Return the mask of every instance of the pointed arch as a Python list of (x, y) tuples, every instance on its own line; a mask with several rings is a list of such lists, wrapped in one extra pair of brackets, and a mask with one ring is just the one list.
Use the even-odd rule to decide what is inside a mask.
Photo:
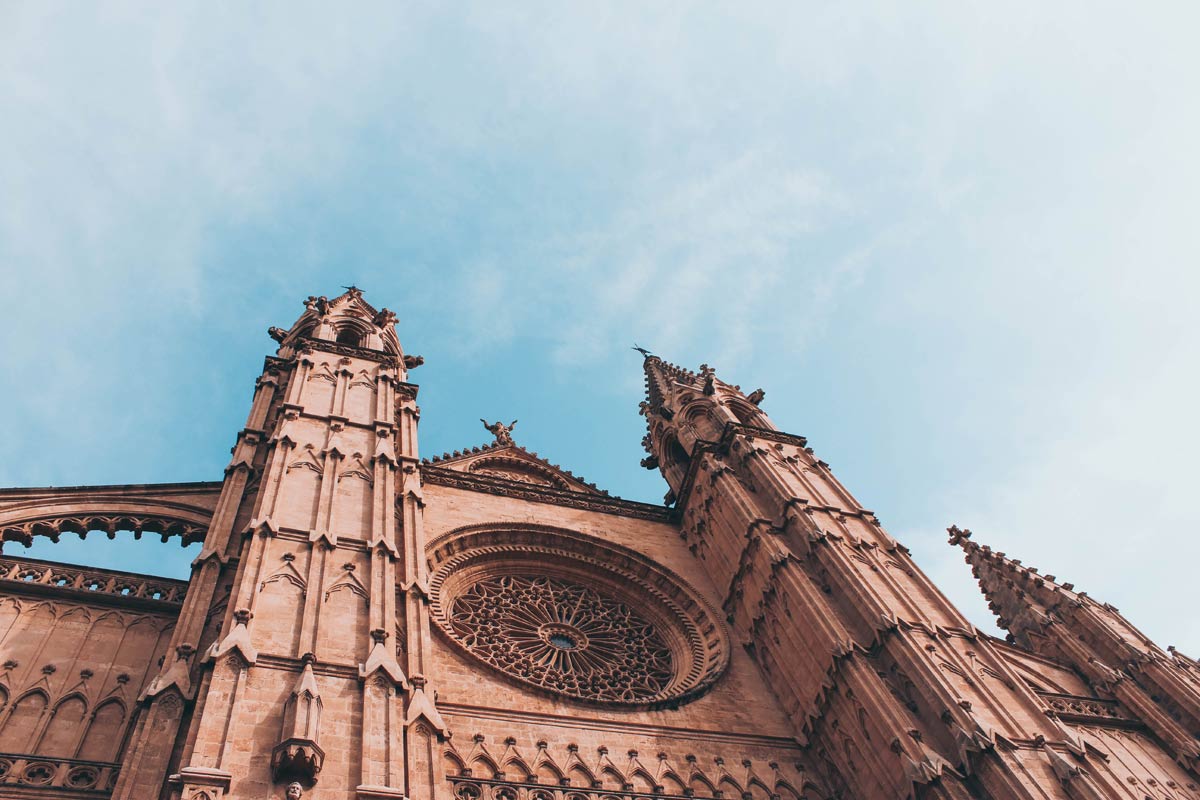
[(580, 787), (591, 788), (599, 782), (594, 774), (589, 768), (580, 761), (577, 761), (568, 768), (568, 776), (571, 780), (572, 785), (576, 785), (577, 780)]
[(687, 791), (688, 787), (681, 777), (673, 770), (667, 770), (660, 776), (659, 781), (663, 788), (664, 794), (683, 795)]
[[(279, 648), (277, 652), (294, 652), (299, 639), (304, 606), (304, 598), (307, 588), (306, 583), (293, 566), (291, 561), (285, 560), (282, 566), (260, 584), (256, 612), (260, 618), (272, 620), (272, 624), (263, 626), (256, 631), (268, 648)], [(286, 553), (285, 558), (293, 554)]]
[(91, 715), (77, 757), (84, 760), (109, 762), (116, 761), (122, 738), (122, 734), (127, 710), (124, 703), (119, 698), (112, 698), (101, 703)]
[(336, 332), (335, 341), (340, 344), (344, 344), (356, 347), (361, 346), (362, 340), (362, 336), (356, 325), (345, 322), (335, 327)]
[(775, 783), (774, 794), (784, 800), (804, 800), (805, 796), (799, 792), (787, 781), (781, 780)]
[(642, 767), (637, 767), (628, 776), (627, 783), (632, 785), (634, 791), (645, 794), (649, 794), (654, 793), (655, 787), (659, 785), (657, 781)]
[(58, 702), (55, 706), (37, 749), (38, 753), (47, 757), (70, 758), (74, 756), (87, 711), (87, 700), (81, 693), (72, 693)]
[(757, 777), (751, 777), (747, 783), (746, 791), (756, 800), (769, 800), (776, 795), (776, 792), (772, 791), (764, 782)]
[[(536, 773), (523, 758), (515, 754), (504, 760), (502, 767), (502, 771), (509, 780), (518, 780), (522, 782), (532, 782)], [(510, 770), (510, 766), (515, 767), (515, 770)]]
[(21, 608), (21, 604), (16, 598), (10, 597), (0, 598), (0, 644), (6, 640), (9, 631), (16, 622), (20, 614)]
[(570, 781), (567, 777), (557, 765), (548, 757), (536, 761), (534, 773), (539, 783), (550, 785), (560, 785), (565, 781)]
[(447, 775), (460, 775), (465, 776), (471, 773), (465, 762), (455, 749), (451, 746), (446, 748), (443, 752), (443, 756), (445, 763), (445, 771)]
[(773, 428), (761, 410), (747, 402), (737, 399), (727, 399), (725, 405), (741, 424), (753, 427), (768, 428)]
[(731, 798), (740, 798), (744, 796), (744, 792), (740, 784), (731, 776), (727, 774), (720, 779), (717, 789), (722, 792), (724, 797)]
[(688, 787), (696, 797), (712, 797), (716, 794), (717, 790), (716, 786), (700, 770), (696, 769), (691, 774), (688, 781)]
[[(497, 762), (486, 752), (481, 750), (475, 754), (471, 762), (470, 767), (473, 775), (484, 777), (491, 779), (497, 779), (502, 776), (503, 771)], [(477, 767), (482, 768), (477, 770)]]
[(723, 421), (718, 418), (710, 402), (706, 399), (691, 404), (684, 409), (682, 416), (693, 428), (698, 438), (709, 441), (716, 441), (720, 439), (724, 428)]
[(49, 702), (49, 696), (40, 688), (26, 693), (14, 702), (0, 729), (0, 752), (22, 753), (32, 749), (31, 744), (38, 731)]
[(620, 791), (626, 786), (628, 782), (623, 774), (613, 766), (607, 765), (601, 769), (600, 776), (603, 788), (615, 791)]

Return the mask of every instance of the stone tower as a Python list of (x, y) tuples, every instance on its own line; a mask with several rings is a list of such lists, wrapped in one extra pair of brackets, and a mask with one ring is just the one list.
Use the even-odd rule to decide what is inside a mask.
[(778, 431), (759, 407), (764, 396), (647, 356), (647, 467), (660, 469), (670, 488), (664, 507), (621, 500), (517, 444), (511, 424), (485, 422), (493, 440), (427, 460), (419, 457), (417, 389), (408, 376), (422, 359), (404, 354), (389, 310), (376, 311), (354, 288), (337, 298), (310, 297), (295, 325), (270, 331), (279, 349), (267, 359), (221, 482), (0, 490), (0, 534), (5, 542), (124, 530), (200, 546), (187, 582), (0, 556), (0, 797), (207, 800), (270, 798), (516, 800), (1015, 798), (1199, 798), (1200, 664), (1154, 645), (1110, 607), (972, 541), (969, 532), (950, 528), (1011, 637), (1002, 642), (972, 627), (798, 436)]

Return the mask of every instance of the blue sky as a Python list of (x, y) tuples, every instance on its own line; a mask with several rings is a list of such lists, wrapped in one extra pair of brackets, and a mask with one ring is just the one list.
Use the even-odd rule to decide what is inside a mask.
[[(1197, 399), (1200, 167), (1196, 4), (1019, 3), (714, 5), (665, 3), (356, 6), (352, 15), (287, 2), (227, 10), (199, 5), (6, 3), (0, 14), (0, 270), (8, 312), (0, 333), (1, 398), (0, 485), (59, 485), (219, 479), (275, 326), (291, 324), (308, 294), (335, 294), (351, 282), (397, 313), (405, 350), (421, 355), (422, 446), (426, 456), (488, 440), (477, 419), (519, 418), (519, 442), (624, 497), (657, 502), (666, 487), (639, 467), (641, 376), (634, 340), (683, 365), (713, 364), (725, 379), (768, 392), (764, 407), (782, 429), (802, 434), (977, 624), (991, 619), (959, 554), (944, 543), (950, 523), (1119, 607), (1156, 640), (1200, 655), (1200, 621), (1195, 617)], [(153, 544), (99, 539), (28, 553), (142, 570), (186, 572), (187, 553)]]

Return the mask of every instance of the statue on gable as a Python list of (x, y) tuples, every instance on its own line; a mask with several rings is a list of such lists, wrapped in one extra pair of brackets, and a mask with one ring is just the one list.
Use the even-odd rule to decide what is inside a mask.
[(328, 314), (330, 307), (328, 298), (324, 296), (309, 296), (304, 304), (307, 310), (315, 312), (318, 317), (323, 317)]
[(484, 419), (480, 419), (485, 428), (495, 436), (495, 444), (506, 445), (514, 444), (511, 432), (519, 420), (513, 420), (511, 424), (506, 425), (499, 421), (493, 423), (489, 423)]

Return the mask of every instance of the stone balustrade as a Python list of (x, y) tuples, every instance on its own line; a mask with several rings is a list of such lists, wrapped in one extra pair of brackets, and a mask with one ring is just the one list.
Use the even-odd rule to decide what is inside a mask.
[(45, 562), (19, 558), (0, 556), (0, 582), (13, 581), (36, 585), (175, 604), (181, 604), (186, 592), (187, 582)]

